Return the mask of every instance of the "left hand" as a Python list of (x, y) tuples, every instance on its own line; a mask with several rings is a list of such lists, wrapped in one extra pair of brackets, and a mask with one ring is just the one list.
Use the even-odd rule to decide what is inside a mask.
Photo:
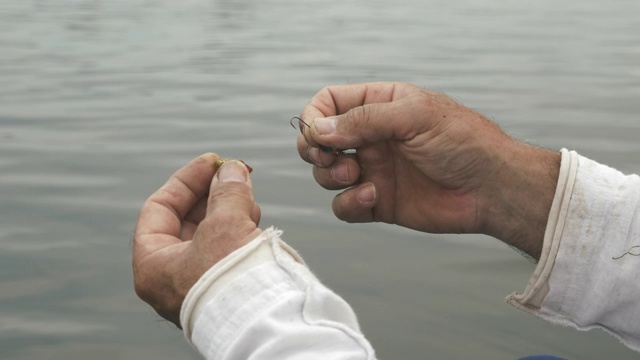
[(235, 250), (257, 237), (262, 231), (258, 228), (260, 210), (253, 197), (252, 184), (246, 166), (238, 161), (227, 162), (216, 172), (214, 164), (219, 158), (216, 154), (208, 153), (198, 157), (172, 175), (169, 180), (146, 201), (140, 212), (135, 232), (133, 254), (133, 268), (135, 289), (140, 298), (152, 306), (159, 315), (180, 327), (180, 309), (186, 295), (195, 282), (212, 266)]

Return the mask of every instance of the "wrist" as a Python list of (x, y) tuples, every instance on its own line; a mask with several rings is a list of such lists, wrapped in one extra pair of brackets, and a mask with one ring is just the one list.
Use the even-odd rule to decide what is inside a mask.
[(541, 252), (550, 209), (554, 198), (558, 180), (561, 158), (561, 153), (526, 144), (512, 139), (500, 152), (497, 168), (489, 183), (484, 209), (482, 211), (485, 222), (485, 233), (521, 250), (538, 260)]

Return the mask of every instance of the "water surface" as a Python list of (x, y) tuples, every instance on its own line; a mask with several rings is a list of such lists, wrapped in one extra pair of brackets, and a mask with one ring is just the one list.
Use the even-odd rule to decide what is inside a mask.
[(523, 289), (534, 266), (493, 239), (480, 236), (426, 235), (382, 225), (348, 225), (337, 221), (329, 211), (332, 194), (314, 184), (308, 166), (296, 157), (295, 134), (287, 122), (324, 85), (383, 80), (407, 81), (447, 94), (492, 118), (515, 137), (555, 149), (566, 147), (627, 172), (639, 172), (640, 98), (640, 5), (633, 1), (432, 1), (265, 1), (74, 0), (54, 1), (4, 1), (0, 5), (0, 352), (5, 359), (198, 359), (179, 331), (159, 319), (133, 292), (130, 270), (130, 241), (138, 209), (145, 198), (176, 169), (200, 153), (210, 151), (243, 159), (253, 166), (256, 196), (263, 209), (262, 226), (275, 225), (285, 230), (285, 239), (297, 247), (320, 278), (351, 302), (380, 359), (462, 358), (511, 359), (530, 354), (549, 353), (575, 359), (638, 358), (613, 339), (599, 332), (582, 333), (552, 326), (507, 306), (502, 298), (512, 291)]

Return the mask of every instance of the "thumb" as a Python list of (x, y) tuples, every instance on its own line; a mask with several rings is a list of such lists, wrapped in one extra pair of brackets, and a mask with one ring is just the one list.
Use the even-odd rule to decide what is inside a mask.
[(317, 118), (313, 119), (307, 131), (312, 146), (319, 144), (337, 149), (346, 149), (357, 148), (365, 144), (388, 140), (396, 140), (401, 141), (408, 140), (423, 132), (428, 131), (440, 120), (434, 114), (436, 107), (429, 105), (433, 104), (430, 94), (418, 93), (393, 102), (367, 104), (353, 108), (343, 114), (325, 118)]
[(233, 160), (224, 163), (215, 174), (210, 187), (205, 218), (200, 222), (194, 236), (195, 251), (202, 253), (207, 261), (205, 267), (210, 266), (256, 237), (259, 233), (257, 226), (259, 219), (259, 208), (254, 200), (251, 181), (246, 165), (239, 161)]
[(216, 173), (211, 183), (209, 194), (206, 214), (206, 218), (210, 221), (217, 223), (221, 226), (236, 226), (232, 222), (244, 219), (253, 221), (256, 204), (253, 195), (252, 183), (246, 165), (239, 161), (233, 160), (224, 163)]

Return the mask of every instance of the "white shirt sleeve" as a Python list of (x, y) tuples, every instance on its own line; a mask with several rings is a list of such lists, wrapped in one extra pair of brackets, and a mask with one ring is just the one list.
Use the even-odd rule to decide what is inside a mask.
[(640, 352), (640, 178), (636, 175), (627, 176), (613, 169), (563, 149), (559, 181), (549, 217), (541, 258), (523, 294), (512, 293), (506, 300), (516, 307), (556, 324), (573, 327), (580, 330), (601, 329), (615, 336), (631, 349)]
[(310, 360), (375, 359), (374, 351), (361, 332), (354, 312), (344, 300), (327, 288), (308, 270), (300, 256), (280, 239), (281, 232), (270, 227), (248, 244), (234, 252), (208, 270), (190, 290), (183, 303), (181, 311), (181, 322), (186, 336), (206, 359), (244, 360), (249, 359), (280, 359), (285, 360), (300, 359)]
[[(513, 293), (506, 298), (509, 303), (550, 322), (583, 330), (599, 328), (615, 336), (632, 349), (640, 352), (640, 178), (635, 175), (627, 176), (615, 170), (563, 149), (559, 180), (549, 217), (541, 258), (523, 294)], [(344, 300), (327, 288), (308, 270), (300, 256), (280, 239), (281, 232), (270, 227), (248, 244), (237, 250), (208, 270), (189, 291), (181, 308), (181, 322), (187, 339), (208, 359), (242, 360), (251, 359), (332, 359), (375, 359), (374, 351), (361, 332), (354, 312)]]

